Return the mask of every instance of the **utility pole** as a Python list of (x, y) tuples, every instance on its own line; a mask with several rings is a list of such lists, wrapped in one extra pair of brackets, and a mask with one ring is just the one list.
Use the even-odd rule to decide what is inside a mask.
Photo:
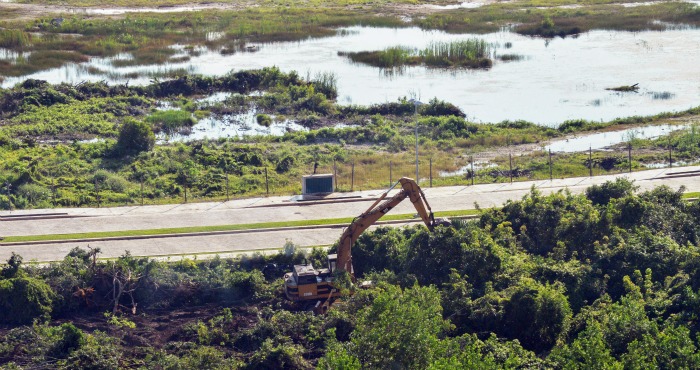
[(552, 153), (550, 148), (549, 151), (549, 167), (550, 177), (550, 181), (553, 181), (553, 171), (552, 166), (553, 168), (552, 159)]
[(418, 118), (417, 109), (419, 105), (425, 104), (415, 99), (409, 100), (414, 104), (414, 108), (415, 130), (415, 180), (418, 185), (419, 183), (419, 162), (418, 141)]

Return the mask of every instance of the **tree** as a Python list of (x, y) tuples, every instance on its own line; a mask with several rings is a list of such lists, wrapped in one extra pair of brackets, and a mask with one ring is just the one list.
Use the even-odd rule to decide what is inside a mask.
[(120, 128), (117, 146), (117, 152), (120, 154), (134, 154), (145, 151), (149, 151), (154, 147), (155, 141), (155, 136), (150, 126), (146, 122), (129, 119), (124, 122)]
[(553, 346), (560, 335), (566, 331), (571, 314), (569, 303), (561, 288), (554, 286), (543, 286), (533, 281), (526, 280), (518, 286), (508, 302), (504, 305), (503, 314), (502, 331), (507, 337), (519, 339), (524, 347), (539, 352), (549, 349)]
[(604, 338), (602, 329), (597, 322), (592, 321), (587, 324), (586, 328), (570, 345), (566, 345), (560, 348), (556, 348), (548, 358), (558, 365), (557, 368), (570, 369), (622, 369), (623, 367), (611, 354), (610, 350), (607, 346)]
[(387, 284), (371, 304), (360, 312), (356, 328), (351, 337), (354, 355), (360, 360), (364, 368), (380, 369), (401, 368), (426, 368), (432, 361), (440, 347), (439, 335), (451, 327), (450, 323), (442, 318), (442, 309), (439, 294), (436, 288), (415, 286), (405, 290)]
[(0, 271), (0, 276), (7, 278), (13, 278), (20, 274), (21, 272), (20, 268), (23, 261), (22, 257), (14, 252), (12, 252), (11, 256), (7, 262), (7, 266), (3, 267)]
[(605, 205), (609, 203), (611, 199), (619, 199), (633, 194), (639, 187), (633, 185), (633, 182), (625, 178), (618, 178), (613, 181), (608, 181), (600, 185), (594, 185), (586, 189), (586, 197), (595, 205)]

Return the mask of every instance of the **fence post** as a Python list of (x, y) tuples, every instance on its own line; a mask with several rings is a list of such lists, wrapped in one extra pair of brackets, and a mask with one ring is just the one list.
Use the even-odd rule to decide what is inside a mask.
[(99, 180), (95, 179), (94, 183), (96, 198), (97, 203), (97, 207), (100, 208), (101, 204), (100, 194), (99, 193), (98, 181)]
[(354, 191), (354, 183), (355, 167), (355, 163), (353, 160), (351, 170), (351, 192)]
[(509, 170), (510, 178), (510, 182), (512, 185), (513, 180), (513, 176), (512, 161), (512, 155), (513, 154), (509, 153), (509, 162), (510, 172)]
[(429, 161), (429, 187), (433, 188), (432, 187), (433, 178), (432, 167), (432, 158), (430, 158)]
[(186, 204), (188, 200), (187, 197), (187, 188), (188, 178), (185, 174), (184, 191), (184, 201)]
[[(5, 190), (8, 197), (10, 197), (12, 186), (12, 184), (8, 181), (6, 181), (4, 185), (5, 185)], [(13, 210), (13, 204), (14, 203), (10, 202), (10, 210)]]
[(474, 182), (475, 174), (474, 169), (473, 156), (470, 156), (471, 175), (471, 185), (474, 186)]
[(589, 177), (591, 177), (593, 176), (592, 171), (592, 146), (589, 146)]
[(672, 146), (669, 139), (669, 167), (671, 170), (672, 166)]
[(144, 204), (144, 184), (143, 177), (141, 177), (140, 182), (140, 190), (141, 206), (145, 205)]
[(629, 173), (632, 173), (632, 154), (631, 156), (632, 148), (631, 143), (628, 143), (628, 159), (629, 169)]
[(52, 178), (51, 186), (52, 192), (52, 203), (55, 208), (56, 205), (56, 191), (55, 180), (56, 179)]
[(392, 183), (393, 185), (393, 163), (394, 162), (390, 161), (389, 166), (390, 177), (390, 181), (389, 185), (390, 187)]
[(552, 161), (552, 153), (550, 148), (549, 150), (549, 167), (550, 181), (553, 181), (553, 171), (552, 166), (553, 168)]
[(337, 176), (337, 170), (336, 161), (334, 158), (333, 165), (333, 172), (334, 178), (333, 176), (334, 182), (334, 190), (336, 193), (338, 188), (337, 183), (338, 183)]
[(266, 195), (269, 196), (269, 186), (268, 171), (266, 166), (265, 168), (265, 175), (266, 191)]
[(225, 172), (226, 190), (226, 201), (228, 201), (230, 200), (229, 195), (229, 188), (230, 190), (229, 181), (229, 176), (228, 172)]

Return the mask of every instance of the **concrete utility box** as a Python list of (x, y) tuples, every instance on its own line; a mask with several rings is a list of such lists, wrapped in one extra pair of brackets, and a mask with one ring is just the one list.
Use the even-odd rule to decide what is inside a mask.
[(302, 178), (302, 195), (316, 194), (327, 193), (333, 193), (335, 186), (335, 180), (333, 174), (319, 174), (315, 175), (307, 175)]

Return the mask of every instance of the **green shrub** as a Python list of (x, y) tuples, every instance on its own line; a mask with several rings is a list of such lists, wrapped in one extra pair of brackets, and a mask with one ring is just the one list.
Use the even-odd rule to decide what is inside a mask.
[(65, 323), (57, 327), (53, 328), (54, 334), (58, 337), (51, 350), (52, 357), (64, 358), (66, 357), (71, 353), (87, 343), (86, 335), (78, 328), (71, 323)]
[(122, 126), (119, 132), (119, 136), (117, 144), (117, 151), (122, 154), (128, 154), (151, 150), (155, 144), (155, 136), (149, 125), (141, 121), (131, 120), (127, 120)]
[(30, 323), (37, 318), (48, 318), (52, 310), (52, 306), (54, 294), (50, 287), (43, 281), (35, 278), (27, 277), (18, 277), (0, 281), (0, 323), (7, 324), (26, 324)]
[(257, 123), (262, 126), (266, 127), (270, 127), (272, 123), (272, 120), (270, 116), (265, 114), (257, 114), (256, 119)]
[(256, 299), (260, 299), (268, 297), (273, 293), (269, 291), (270, 289), (270, 284), (266, 282), (263, 274), (258, 269), (250, 272), (238, 271), (233, 272), (230, 277), (226, 282), (227, 291), (230, 299), (248, 299), (252, 298)]
[(118, 340), (99, 331), (95, 331), (92, 335), (88, 335), (84, 345), (71, 353), (67, 360), (63, 364), (65, 368), (72, 369), (115, 370), (119, 368), (119, 360), (121, 356), (121, 351), (117, 344)]

